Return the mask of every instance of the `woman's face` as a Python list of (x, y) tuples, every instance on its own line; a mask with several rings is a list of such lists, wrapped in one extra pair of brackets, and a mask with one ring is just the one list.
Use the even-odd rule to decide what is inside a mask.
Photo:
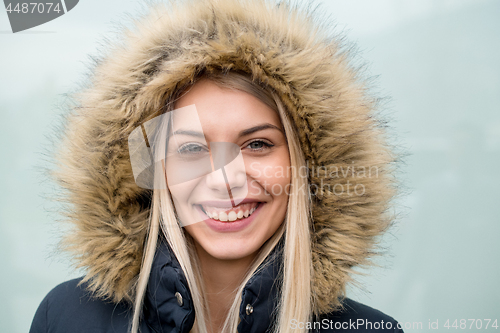
[[(290, 161), (287, 143), (278, 114), (254, 96), (241, 91), (221, 88), (209, 80), (201, 80), (196, 84), (176, 102), (175, 109), (186, 107), (192, 111), (194, 105), (197, 111), (199, 122), (192, 117), (173, 116), (172, 135), (169, 141), (168, 152), (182, 152), (183, 161), (209, 161), (212, 165), (212, 170), (204, 175), (181, 183), (176, 183), (169, 175), (175, 167), (175, 159), (167, 157), (167, 181), (178, 216), (182, 224), (197, 244), (209, 255), (215, 258), (224, 260), (245, 258), (254, 255), (268, 239), (272, 236), (283, 222), (286, 214), (290, 181)], [(231, 155), (227, 161), (232, 160), (225, 168), (212, 171), (221, 154)], [(213, 153), (218, 146), (218, 157)], [(172, 172), (178, 175), (183, 169)], [(201, 127), (203, 136), (196, 129)], [(233, 159), (235, 152), (241, 155)], [(217, 142), (210, 147), (211, 142)]]

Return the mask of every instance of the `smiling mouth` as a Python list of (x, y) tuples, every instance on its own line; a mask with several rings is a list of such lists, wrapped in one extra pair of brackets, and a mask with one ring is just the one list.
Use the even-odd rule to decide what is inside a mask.
[(200, 205), (202, 210), (209, 218), (223, 222), (231, 222), (249, 217), (257, 209), (261, 202), (252, 202), (238, 205), (230, 209), (205, 205)]

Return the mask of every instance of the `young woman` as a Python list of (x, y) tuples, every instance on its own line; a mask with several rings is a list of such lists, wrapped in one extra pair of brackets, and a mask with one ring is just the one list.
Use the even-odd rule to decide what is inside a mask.
[(283, 3), (275, 4), (262, 0), (243, 1), (203, 0), (157, 6), (97, 64), (88, 86), (78, 97), (79, 107), (70, 114), (58, 160), (60, 167), (56, 174), (66, 191), (71, 208), (68, 214), (75, 227), (64, 243), (87, 273), (85, 277), (63, 283), (52, 290), (41, 303), (29, 332), (272, 332), (401, 331), (396, 321), (383, 313), (344, 297), (344, 290), (354, 266), (366, 264), (374, 252), (375, 238), (388, 228), (391, 220), (385, 213), (393, 192), (390, 174), (391, 155), (384, 142), (382, 129), (373, 117), (374, 101), (368, 97), (338, 42), (316, 26), (313, 15)]

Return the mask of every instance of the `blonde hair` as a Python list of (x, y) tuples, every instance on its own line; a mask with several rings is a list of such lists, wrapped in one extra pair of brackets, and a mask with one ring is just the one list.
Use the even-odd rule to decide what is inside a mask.
[[(198, 78), (207, 78), (223, 88), (241, 90), (254, 96), (266, 104), (278, 113), (284, 128), (290, 155), (291, 171), (291, 192), (288, 199), (288, 206), (284, 222), (275, 233), (263, 246), (237, 291), (222, 329), (223, 333), (237, 332), (242, 291), (249, 280), (284, 235), (283, 260), (283, 278), (280, 282), (280, 294), (277, 311), (276, 321), (273, 325), (273, 332), (278, 333), (291, 332), (290, 321), (306, 322), (310, 320), (312, 315), (311, 281), (313, 273), (311, 251), (310, 220), (310, 198), (307, 178), (298, 172), (306, 165), (296, 131), (290, 120), (280, 99), (275, 93), (267, 90), (252, 81), (248, 75), (234, 72), (212, 73), (203, 75)], [(131, 332), (138, 333), (139, 321), (150, 272), (155, 254), (160, 227), (179, 263), (186, 277), (194, 305), (196, 316), (191, 333), (207, 333), (206, 323), (208, 308), (204, 294), (202, 277), (199, 269), (198, 260), (192, 238), (183, 231), (176, 218), (169, 190), (154, 190), (150, 218), (150, 222), (141, 271), (138, 278)], [(195, 83), (190, 83), (175, 93), (167, 107), (172, 109), (176, 97)], [(294, 329), (293, 332), (303, 332), (307, 331)]]

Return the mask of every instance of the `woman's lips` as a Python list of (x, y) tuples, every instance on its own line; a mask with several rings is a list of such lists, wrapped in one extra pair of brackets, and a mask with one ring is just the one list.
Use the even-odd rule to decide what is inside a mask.
[[(224, 210), (224, 212), (229, 211), (229, 214), (226, 213), (228, 221), (222, 221), (209, 217), (202, 206), (203, 205), (195, 205), (200, 214), (208, 227), (217, 232), (236, 232), (245, 229), (254, 219), (259, 213), (261, 209), (265, 204), (264, 202), (251, 202), (253, 203), (241, 204), (231, 209), (225, 208), (218, 208)], [(236, 214), (236, 219), (233, 221), (229, 221), (229, 216), (229, 215)], [(238, 210), (238, 212), (243, 212), (243, 216), (240, 220), (238, 217), (238, 213), (233, 210)], [(245, 212), (248, 207), (248, 215), (249, 216), (245, 217)], [(250, 213), (250, 209), (252, 209), (252, 213)], [(212, 208), (212, 205), (207, 207)], [(246, 210), (244, 212), (242, 208)], [(234, 216), (230, 217), (234, 219)], [(249, 206), (242, 206), (247, 205)]]
[(252, 202), (248, 203), (243, 203), (231, 208), (219, 207), (214, 206), (205, 204), (200, 205), (203, 211), (209, 218), (223, 222), (231, 222), (245, 218), (249, 217), (256, 209), (259, 204), (258, 202)]

